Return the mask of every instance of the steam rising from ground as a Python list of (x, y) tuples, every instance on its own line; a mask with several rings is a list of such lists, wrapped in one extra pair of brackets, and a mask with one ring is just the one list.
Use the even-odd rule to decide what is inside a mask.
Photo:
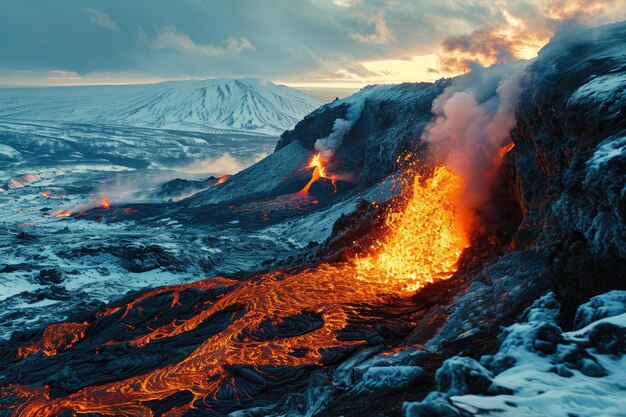
[(352, 103), (348, 109), (345, 119), (337, 118), (334, 122), (332, 132), (327, 137), (323, 138), (317, 139), (315, 143), (315, 148), (320, 154), (323, 161), (327, 162), (334, 156), (337, 149), (342, 145), (344, 137), (348, 134), (362, 113), (364, 106), (364, 100), (359, 100), (359, 101)]
[(429, 144), (430, 155), (436, 163), (442, 163), (456, 173), (462, 176), (465, 182), (463, 194), (466, 205), (473, 210), (484, 208), (491, 197), (490, 192), (494, 175), (502, 159), (502, 150), (511, 143), (509, 133), (515, 124), (514, 110), (521, 90), (521, 79), (526, 63), (519, 62), (490, 68), (477, 68), (466, 76), (460, 78), (446, 89), (433, 103), (433, 112), (436, 117), (435, 121), (428, 126), (422, 139)]
[[(97, 196), (106, 196), (110, 199), (112, 204), (146, 202), (158, 202), (163, 200), (153, 192), (164, 183), (177, 178), (186, 178), (205, 179), (211, 176), (221, 177), (235, 174), (263, 159), (267, 154), (263, 153), (247, 159), (237, 158), (229, 153), (224, 153), (218, 157), (202, 159), (187, 165), (178, 166), (167, 169), (150, 171), (147, 175), (143, 172), (140, 176), (132, 172), (117, 173), (111, 181), (101, 185), (98, 189)], [(72, 212), (84, 211), (101, 206), (99, 198), (95, 199), (73, 209)], [(192, 194), (186, 193), (178, 198), (172, 198), (176, 201), (182, 197), (188, 197)], [(202, 191), (202, 188), (194, 191), (197, 192)]]
[(265, 158), (268, 155), (264, 153), (246, 160), (238, 159), (229, 153), (225, 153), (216, 158), (209, 158), (197, 161), (188, 166), (180, 167), (177, 168), (178, 171), (194, 174), (198, 174), (229, 175), (235, 174)]

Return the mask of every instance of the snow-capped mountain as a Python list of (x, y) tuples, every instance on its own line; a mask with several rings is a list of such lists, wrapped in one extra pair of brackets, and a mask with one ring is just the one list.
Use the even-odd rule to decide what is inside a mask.
[(249, 132), (258, 134), (277, 135), (291, 128), (306, 115), (320, 106), (321, 102), (299, 91), (286, 86), (249, 78), (243, 79), (218, 79), (177, 81), (140, 85), (29, 88), (0, 88), (0, 118), (34, 121), (46, 121), (116, 125), (150, 128), (218, 133)]

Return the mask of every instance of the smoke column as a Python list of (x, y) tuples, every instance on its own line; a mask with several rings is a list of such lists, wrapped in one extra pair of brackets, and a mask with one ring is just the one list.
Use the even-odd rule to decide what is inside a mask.
[(494, 175), (502, 159), (501, 150), (511, 143), (509, 132), (515, 125), (515, 109), (521, 90), (521, 81), (526, 63), (517, 63), (487, 68), (477, 68), (448, 87), (433, 103), (433, 112), (436, 118), (427, 128), (422, 139), (428, 143), (430, 154), (435, 163), (442, 163), (465, 179), (463, 194), (465, 202), (471, 210), (484, 209), (491, 197), (490, 191)]
[(319, 152), (321, 157), (324, 162), (328, 162), (335, 154), (336, 150), (340, 147), (343, 142), (344, 137), (348, 134), (362, 113), (364, 106), (364, 100), (360, 100), (351, 104), (347, 112), (345, 119), (337, 118), (334, 122), (332, 132), (327, 137), (323, 138), (317, 139), (315, 143), (315, 149)]

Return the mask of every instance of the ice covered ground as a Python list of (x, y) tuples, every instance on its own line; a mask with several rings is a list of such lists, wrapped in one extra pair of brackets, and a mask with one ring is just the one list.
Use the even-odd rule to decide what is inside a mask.
[[(278, 186), (271, 181), (249, 182), (248, 169), (212, 189), (220, 175), (238, 172), (271, 152), (278, 138), (250, 135), (219, 135), (134, 128), (115, 128), (84, 124), (24, 123), (1, 121), (0, 126), (0, 222), (0, 338), (6, 338), (14, 331), (35, 328), (49, 322), (62, 320), (69, 310), (94, 309), (131, 291), (222, 275), (246, 276), (269, 265), (282, 265), (281, 260), (294, 257), (312, 241), (321, 242), (328, 237), (337, 218), (354, 210), (360, 199), (378, 200), (388, 198), (390, 183), (384, 183), (361, 194), (351, 192), (332, 194), (322, 202), (313, 197), (297, 200), (282, 185), (288, 183), (299, 189), (309, 180), (311, 173), (305, 169), (310, 153), (294, 144), (295, 153), (286, 148), (272, 157), (296, 162), (290, 171), (283, 163), (280, 170), (267, 170), (277, 176)], [(217, 197), (210, 205), (191, 206), (184, 199), (204, 189)], [(258, 192), (266, 197), (258, 201)]]
[[(161, 205), (176, 195), (159, 195), (160, 185), (175, 178), (201, 180), (242, 169), (272, 150), (277, 138), (243, 135), (215, 135), (133, 128), (106, 128), (90, 125), (29, 124), (1, 122), (0, 127), (0, 278), (0, 337), (35, 324), (64, 318), (63, 313), (75, 305), (84, 306), (116, 298), (130, 290), (178, 282), (192, 281), (207, 276), (256, 268), (259, 260), (292, 247), (293, 242), (271, 238), (271, 231), (242, 234), (236, 221), (220, 227), (207, 225), (187, 227), (180, 221), (163, 216), (146, 220), (132, 218), (134, 204)], [(55, 213), (66, 211), (78, 212), (100, 207), (105, 196), (112, 208), (92, 218), (56, 217)], [(163, 214), (161, 208), (154, 208), (155, 213)]]

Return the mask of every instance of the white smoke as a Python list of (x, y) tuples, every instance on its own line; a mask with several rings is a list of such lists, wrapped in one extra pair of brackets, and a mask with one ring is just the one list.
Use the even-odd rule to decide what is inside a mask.
[(436, 163), (442, 163), (465, 179), (464, 196), (466, 204), (473, 209), (483, 208), (491, 197), (490, 192), (495, 173), (501, 161), (500, 154), (503, 148), (511, 143), (510, 132), (515, 125), (515, 109), (521, 90), (521, 80), (527, 63), (523, 62), (487, 68), (477, 68), (448, 87), (433, 103), (433, 112), (436, 117), (435, 121), (428, 126), (422, 139), (429, 144), (430, 155), (434, 158)]
[(348, 109), (345, 119), (337, 118), (334, 122), (332, 132), (327, 137), (323, 138), (317, 139), (314, 146), (319, 153), (323, 161), (327, 162), (334, 156), (337, 149), (342, 145), (344, 137), (348, 134), (362, 113), (364, 106), (364, 100), (359, 100), (359, 101), (352, 103)]
[(177, 168), (177, 171), (194, 174), (210, 174), (219, 176), (226, 175), (233, 175), (254, 164), (267, 156), (267, 153), (261, 153), (245, 160), (235, 157), (229, 153), (225, 153), (216, 158), (209, 158), (197, 161), (187, 166)]
[(123, 172), (116, 174), (113, 178), (99, 185), (97, 195), (107, 196), (113, 204), (145, 202), (158, 202), (162, 199), (154, 194), (162, 184), (177, 178), (194, 179), (205, 179), (212, 176), (232, 175), (245, 169), (267, 156), (267, 153), (260, 153), (245, 159), (238, 158), (228, 153), (224, 153), (219, 156), (196, 160), (193, 163), (166, 168), (162, 170), (151, 170), (147, 172)]

